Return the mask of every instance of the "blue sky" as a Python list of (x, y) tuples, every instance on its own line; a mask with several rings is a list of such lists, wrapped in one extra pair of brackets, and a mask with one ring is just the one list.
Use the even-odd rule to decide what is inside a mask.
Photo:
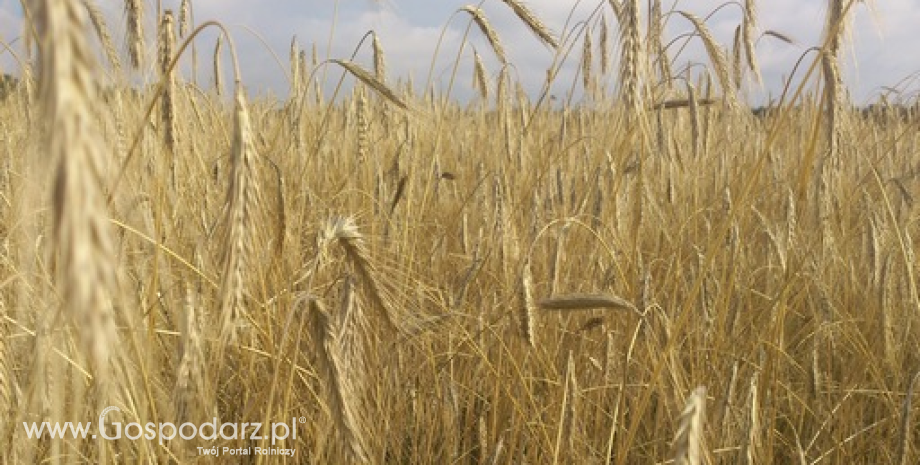
[[(462, 15), (451, 16), (459, 8), (474, 1), (436, 0), (262, 0), (193, 0), (196, 22), (214, 19), (228, 25), (239, 50), (244, 80), (251, 93), (287, 94), (286, 69), (290, 40), (295, 34), (302, 47), (309, 50), (316, 43), (322, 59), (330, 48), (329, 57), (347, 58), (367, 30), (377, 30), (386, 51), (389, 79), (412, 75), (418, 87), (423, 84), (434, 56), (435, 45), (446, 24), (445, 40), (435, 66), (435, 81), (445, 86), (468, 18)], [(883, 0), (855, 6), (851, 35), (844, 53), (844, 78), (857, 104), (876, 99), (883, 86), (894, 86), (920, 71), (920, 40), (915, 29), (920, 26), (920, 11), (915, 0)], [(826, 7), (826, 0), (776, 0), (759, 2), (759, 30), (776, 30), (797, 40), (792, 46), (768, 38), (758, 42), (757, 49), (764, 76), (764, 88), (748, 83), (745, 88), (746, 100), (756, 104), (780, 93), (783, 79), (788, 76), (800, 55), (820, 41)], [(486, 0), (481, 6), (498, 32), (520, 79), (531, 92), (539, 89), (553, 56), (514, 16), (500, 0)], [(603, 0), (578, 1), (530, 0), (525, 3), (557, 33), (562, 33), (569, 13), (576, 21), (585, 19)], [(708, 24), (721, 44), (730, 45), (741, 14), (737, 6), (727, 6), (710, 18)], [(19, 0), (0, 0), (0, 39), (8, 42), (22, 34)], [(216, 34), (208, 33), (199, 40), (200, 83), (211, 83), (210, 56)], [(471, 94), (471, 50), (467, 48), (462, 58), (454, 95), (467, 99)], [(575, 81), (581, 46), (577, 45), (553, 92), (563, 96)], [(120, 1), (99, 0), (119, 44), (124, 28)], [(677, 2), (677, 8), (704, 16), (725, 2), (706, 0), (685, 0)], [(708, 63), (702, 46), (695, 39), (677, 60), (678, 68), (687, 63)], [(499, 68), (484, 39), (474, 31), (470, 43), (480, 51), (493, 77)], [(691, 24), (676, 15), (669, 21), (667, 35), (673, 37), (692, 30)], [(147, 28), (152, 32), (155, 1), (148, 0)], [(370, 47), (365, 45), (356, 60), (370, 65)], [(6, 54), (0, 58), (0, 67), (7, 72), (15, 66)], [(920, 83), (915, 81), (906, 86), (907, 97), (915, 96)], [(164, 8), (178, 9), (179, 0), (161, 0)], [(337, 2), (338, 15), (330, 46), (330, 34)], [(148, 37), (148, 57), (154, 57), (153, 40)], [(282, 59), (280, 66), (270, 51)], [(615, 24), (607, 6), (611, 26)], [(608, 85), (615, 87), (615, 78)]]

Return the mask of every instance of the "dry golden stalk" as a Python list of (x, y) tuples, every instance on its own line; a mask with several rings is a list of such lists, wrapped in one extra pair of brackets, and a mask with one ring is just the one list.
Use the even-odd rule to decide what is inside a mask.
[(503, 47), (498, 35), (489, 22), (483, 11), (477, 7), (468, 5), (461, 8), (461, 10), (467, 12), (472, 18), (479, 28), (482, 33), (487, 39), (495, 55), (503, 65), (507, 63), (507, 58)]
[(36, 2), (35, 19), (41, 54), (41, 68), (39, 100), (44, 120), (49, 125), (44, 150), (54, 168), (52, 203), (52, 247), (57, 260), (56, 277), (63, 313), (71, 318), (79, 332), (93, 371), (97, 406), (107, 400), (111, 353), (116, 337), (111, 299), (116, 286), (115, 263), (105, 198), (102, 188), (103, 170), (109, 156), (94, 119), (91, 105), (96, 104), (97, 66), (85, 35), (85, 11), (78, 3), (45, 0)]
[[(0, 321), (0, 413), (7, 415), (14, 411), (15, 403), (14, 392), (16, 385), (14, 367), (12, 363), (10, 341), (9, 325), (4, 321)], [(8, 437), (9, 431), (9, 425), (13, 423), (5, 421), (0, 427), (0, 441), (4, 440)], [(8, 315), (8, 310), (4, 304), (0, 304), (0, 316), (4, 317)], [(0, 460), (6, 460), (6, 455), (0, 452)]]
[(674, 465), (698, 465), (702, 463), (702, 443), (703, 427), (705, 411), (706, 387), (697, 387), (686, 402), (686, 406), (680, 416), (678, 429), (674, 441)]
[(747, 464), (752, 464), (757, 463), (755, 459), (758, 447), (760, 447), (760, 439), (762, 434), (759, 414), (761, 415), (759, 396), (759, 383), (758, 381), (760, 373), (759, 369), (752, 377), (750, 383), (750, 390), (748, 404), (748, 417), (747, 434), (743, 437), (742, 450)]
[(128, 53), (132, 67), (138, 69), (143, 66), (144, 41), (143, 18), (144, 14), (143, 7), (143, 0), (126, 0), (125, 5), (125, 9), (127, 24), (127, 31)]
[(474, 49), (474, 73), (473, 77), (474, 89), (478, 90), (480, 97), (483, 102), (487, 102), (489, 97), (489, 89), (485, 67), (479, 54)]
[(740, 90), (742, 83), (742, 62), (741, 25), (735, 28), (732, 53), (732, 76), (735, 88)]
[(352, 462), (368, 462), (364, 423), (357, 405), (358, 395), (354, 387), (354, 376), (360, 376), (360, 373), (350, 373), (347, 369), (342, 357), (334, 323), (321, 301), (310, 297), (302, 297), (294, 307), (299, 307), (305, 299), (309, 300), (308, 305), (309, 318), (312, 335), (317, 351), (318, 368), (319, 376), (325, 386), (326, 398), (338, 436), (342, 442), (342, 447)]
[(898, 458), (896, 463), (900, 465), (906, 465), (909, 463), (910, 453), (911, 431), (911, 420), (912, 398), (915, 387), (920, 376), (920, 372), (913, 376), (909, 385), (902, 407), (902, 419), (898, 443)]
[(549, 29), (537, 16), (532, 13), (528, 7), (524, 4), (522, 0), (501, 0), (512, 9), (515, 14), (542, 42), (554, 49), (559, 47), (558, 41)]
[(687, 84), (691, 132), (692, 152), (694, 157), (698, 159), (701, 155), (702, 149), (702, 134), (699, 104), (695, 89), (691, 82), (688, 79)]
[(231, 177), (227, 193), (227, 213), (229, 222), (223, 257), (223, 270), (220, 288), (220, 339), (225, 342), (233, 340), (238, 323), (244, 312), (244, 293), (249, 259), (253, 245), (253, 236), (256, 232), (255, 215), (259, 203), (260, 194), (254, 171), (254, 164), (257, 157), (246, 99), (241, 85), (237, 83), (235, 93), (235, 113), (233, 145), (231, 151)]

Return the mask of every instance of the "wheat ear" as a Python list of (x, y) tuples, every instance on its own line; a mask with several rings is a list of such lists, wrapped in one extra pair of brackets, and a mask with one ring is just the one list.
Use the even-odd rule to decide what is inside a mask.
[(517, 17), (544, 43), (554, 49), (559, 48), (559, 42), (547, 26), (520, 0), (501, 0), (511, 8)]
[(116, 75), (121, 74), (121, 61), (116, 50), (103, 15), (99, 9), (98, 5), (92, 0), (83, 0), (83, 3), (95, 32), (103, 46), (107, 59), (114, 69)]
[(687, 401), (684, 409), (680, 416), (679, 426), (674, 441), (674, 464), (679, 465), (699, 465), (702, 461), (702, 439), (706, 391), (706, 387), (697, 387)]
[(227, 197), (229, 228), (223, 261), (223, 271), (220, 289), (221, 340), (225, 342), (234, 339), (235, 330), (244, 311), (244, 291), (246, 280), (246, 272), (252, 249), (252, 236), (255, 231), (254, 213), (258, 205), (259, 189), (254, 173), (254, 164), (256, 156), (247, 102), (242, 86), (237, 82), (235, 93), (235, 118), (234, 135), (231, 156), (231, 177)]
[(60, 291), (62, 310), (74, 321), (89, 357), (94, 374), (96, 401), (101, 402), (106, 399), (109, 379), (111, 350), (116, 336), (111, 299), (116, 283), (114, 257), (105, 198), (101, 185), (103, 172), (108, 156), (90, 107), (96, 100), (97, 66), (85, 35), (85, 12), (76, 1), (36, 1), (36, 26), (41, 47), (41, 68), (39, 100), (45, 120), (50, 125), (45, 149), (54, 166), (52, 201), (52, 247), (57, 259), (56, 281)]
[(127, 24), (127, 31), (128, 53), (132, 68), (138, 69), (143, 66), (144, 35), (143, 24), (143, 0), (126, 0), (125, 5), (125, 13)]
[(333, 321), (321, 301), (308, 297), (300, 299), (309, 299), (308, 309), (313, 340), (317, 350), (319, 375), (326, 387), (327, 400), (336, 429), (345, 449), (353, 462), (367, 462), (367, 452), (360, 413), (356, 406), (357, 394), (344, 364)]
[(497, 33), (490, 23), (482, 10), (477, 7), (468, 5), (461, 8), (461, 11), (467, 12), (471, 17), (482, 33), (488, 41), (494, 53), (502, 64), (507, 64), (507, 57), (503, 46)]

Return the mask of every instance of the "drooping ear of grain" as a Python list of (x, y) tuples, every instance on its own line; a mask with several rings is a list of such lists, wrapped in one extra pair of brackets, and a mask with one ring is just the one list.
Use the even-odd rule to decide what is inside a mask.
[(104, 17), (97, 4), (92, 0), (82, 0), (85, 7), (94, 30), (102, 45), (106, 55), (107, 59), (112, 66), (114, 74), (117, 76), (121, 74), (121, 60), (112, 40), (109, 30)]
[(762, 78), (758, 62), (754, 45), (754, 38), (757, 28), (757, 11), (756, 0), (745, 0), (744, 5), (744, 12), (741, 30), (741, 36), (749, 69), (753, 74), (758, 83), (762, 83)]
[(258, 207), (260, 195), (254, 172), (254, 166), (256, 155), (247, 101), (241, 84), (237, 83), (235, 91), (235, 113), (233, 142), (230, 155), (231, 175), (227, 193), (227, 210), (228, 230), (224, 247), (223, 266), (220, 288), (220, 339), (225, 343), (234, 339), (237, 327), (245, 311), (244, 295), (249, 261), (253, 246), (253, 236), (255, 232), (255, 211)]
[(326, 401), (336, 428), (337, 436), (341, 442), (343, 451), (350, 456), (352, 462), (363, 463), (368, 461), (364, 422), (357, 407), (357, 394), (354, 389), (352, 375), (346, 368), (336, 336), (336, 330), (333, 319), (320, 301), (312, 298), (308, 298), (308, 308), (301, 310), (309, 312), (310, 327), (317, 354), (319, 376), (325, 386)]
[(730, 69), (724, 48), (716, 41), (707, 25), (698, 17), (692, 14), (681, 11), (677, 12), (683, 16), (693, 24), (703, 43), (723, 93), (723, 98), (727, 107), (734, 108), (737, 106), (737, 102), (734, 90), (735, 88), (730, 73)]
[(522, 0), (501, 0), (511, 8), (517, 17), (543, 42), (548, 46), (554, 49), (559, 48), (559, 42), (545, 23), (541, 20), (524, 4)]
[(371, 261), (363, 238), (353, 218), (349, 217), (331, 219), (327, 224), (322, 234), (324, 242), (335, 242), (343, 249), (357, 276), (362, 287), (363, 296), (368, 299), (378, 311), (378, 315), (385, 327), (393, 333), (397, 332), (400, 328), (391, 309), (392, 305), (384, 294), (379, 282), (376, 270)]
[(55, 277), (63, 312), (76, 326), (93, 372), (96, 407), (107, 401), (110, 378), (110, 361), (116, 337), (111, 300), (116, 289), (115, 262), (104, 193), (100, 184), (108, 156), (91, 108), (96, 102), (98, 71), (93, 52), (87, 43), (85, 13), (80, 3), (48, 0), (34, 2), (35, 24), (41, 46), (41, 68), (39, 101), (48, 130), (41, 152), (53, 168), (52, 205), (52, 250), (57, 261)]
[(342, 60), (334, 59), (330, 61), (341, 66), (350, 73), (372, 89), (376, 91), (386, 99), (392, 103), (403, 109), (408, 109), (407, 104), (387, 85), (365, 69), (353, 62)]
[(494, 53), (502, 64), (507, 64), (507, 59), (504, 48), (497, 33), (482, 10), (477, 7), (468, 5), (461, 8), (461, 11), (467, 12), (472, 18), (474, 22), (488, 41)]

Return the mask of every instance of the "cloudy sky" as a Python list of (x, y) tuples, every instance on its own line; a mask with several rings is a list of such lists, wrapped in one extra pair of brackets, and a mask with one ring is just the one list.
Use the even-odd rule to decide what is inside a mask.
[[(390, 80), (411, 75), (419, 88), (427, 78), (434, 59), (434, 82), (445, 88), (469, 17), (454, 12), (471, 0), (193, 0), (195, 21), (217, 20), (229, 27), (239, 51), (244, 81), (251, 92), (287, 95), (286, 69), (289, 45), (295, 34), (300, 45), (309, 51), (315, 43), (321, 57), (348, 58), (364, 34), (371, 30), (377, 31), (385, 49)], [(906, 98), (915, 97), (920, 84), (915, 75), (920, 72), (920, 40), (915, 29), (920, 26), (920, 9), (914, 0), (881, 0), (854, 6), (855, 17), (845, 56), (844, 78), (857, 104), (874, 100), (888, 86), (900, 86)], [(755, 104), (780, 94), (783, 80), (789, 77), (798, 58), (811, 47), (820, 43), (826, 7), (826, 0), (775, 0), (759, 2), (759, 30), (775, 30), (796, 40), (794, 46), (766, 37), (758, 42), (757, 50), (764, 77), (764, 86), (746, 85), (746, 100)], [(485, 0), (481, 6), (503, 42), (519, 79), (531, 93), (539, 89), (554, 55), (521, 24), (501, 0)], [(557, 34), (570, 33), (575, 25), (607, 0), (530, 0), (525, 3)], [(738, 7), (732, 4), (717, 11), (707, 22), (717, 40), (728, 46), (742, 15)], [(20, 0), (0, 0), (0, 39), (9, 43), (22, 35)], [(578, 41), (552, 92), (564, 96), (577, 80), (576, 74), (582, 46)], [(471, 96), (471, 52), (468, 47), (463, 53), (454, 93), (459, 99)], [(117, 41), (123, 36), (124, 20), (120, 1), (96, 0), (103, 8)], [(216, 33), (204, 34), (198, 42), (202, 65), (198, 78), (202, 84), (211, 83), (210, 56)], [(719, 0), (678, 0), (676, 8), (705, 17), (725, 1)], [(676, 60), (676, 69), (691, 63), (709, 63), (698, 39), (692, 40)], [(481, 53), (492, 76), (500, 69), (485, 40), (474, 29), (469, 43)], [(692, 25), (679, 16), (672, 16), (665, 31), (670, 38), (692, 31)], [(5, 73), (16, 68), (8, 53), (0, 56), (0, 66)], [(357, 61), (370, 65), (371, 55), (369, 42), (358, 53)], [(147, 29), (152, 32), (155, 1), (147, 0)], [(164, 8), (178, 9), (179, 0), (160, 0)], [(436, 59), (434, 50), (443, 31), (445, 40)], [(611, 25), (615, 25), (608, 7), (603, 7)], [(338, 76), (337, 72), (329, 74), (330, 83)], [(14, 48), (22, 48), (17, 40)]]

